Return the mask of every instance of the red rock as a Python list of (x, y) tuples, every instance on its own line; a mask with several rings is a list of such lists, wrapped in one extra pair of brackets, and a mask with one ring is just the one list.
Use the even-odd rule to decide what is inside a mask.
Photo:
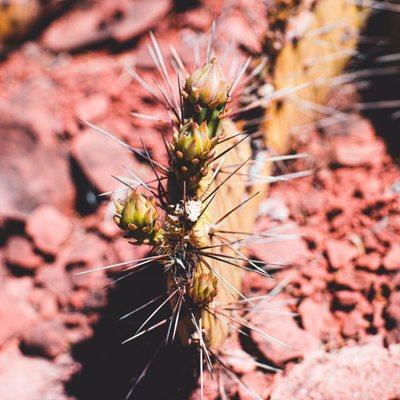
[(323, 299), (319, 300), (311, 298), (307, 298), (303, 301), (302, 301), (298, 309), (302, 322), (304, 329), (318, 339), (323, 339), (327, 334), (331, 334), (335, 329), (335, 322), (330, 312), (329, 307), (329, 303), (328, 299)]
[(328, 239), (326, 243), (327, 254), (330, 263), (333, 268), (338, 269), (347, 265), (351, 262), (350, 261), (358, 255), (358, 250), (353, 245), (346, 241), (342, 240)]
[(381, 255), (385, 252), (385, 248), (377, 239), (376, 235), (372, 232), (368, 230), (362, 234), (362, 240), (364, 245), (367, 250), (373, 250), (374, 252), (378, 251)]
[(384, 338), (380, 333), (372, 335), (370, 334), (365, 334), (360, 337), (358, 344), (364, 345), (369, 344), (374, 344), (379, 346), (380, 347), (385, 347), (385, 342)]
[(396, 273), (392, 280), (392, 283), (394, 287), (399, 288), (400, 288), (400, 272)]
[(339, 142), (335, 148), (335, 161), (344, 166), (354, 167), (369, 164), (371, 164), (376, 156), (381, 152), (382, 148), (380, 144), (373, 144), (353, 143), (349, 141), (345, 141), (347, 143)]
[(255, 400), (255, 393), (259, 395), (259, 398), (266, 399), (268, 398), (272, 389), (273, 375), (268, 375), (259, 371), (255, 371), (257, 372), (248, 373), (241, 377), (242, 381), (247, 387), (246, 389), (243, 385), (239, 385), (239, 396), (240, 400)]
[(376, 137), (375, 131), (373, 126), (371, 122), (367, 119), (363, 118), (358, 118), (347, 126), (349, 136), (362, 140), (375, 141)]
[(314, 190), (311, 192), (306, 194), (308, 195), (301, 196), (300, 203), (301, 208), (304, 213), (309, 216), (319, 213), (325, 209), (326, 201), (326, 194), (319, 190)]
[(361, 314), (358, 310), (354, 310), (349, 313), (341, 313), (337, 312), (337, 315), (341, 315), (342, 325), (342, 331), (343, 335), (347, 337), (351, 337), (361, 333), (369, 325), (366, 320), (364, 320)]
[(134, 2), (126, 1), (121, 1), (117, 3), (109, 2), (97, 2), (90, 8), (75, 9), (62, 19), (57, 20), (48, 28), (43, 37), (43, 42), (44, 46), (54, 51), (67, 51), (88, 46), (109, 39), (113, 39), (119, 42), (123, 42), (130, 40), (147, 31), (152, 27), (158, 24), (160, 20), (171, 8), (171, 1), (167, 0), (138, 0)]
[(259, 292), (260, 295), (267, 292), (271, 290), (275, 287), (275, 282), (271, 279), (267, 279), (263, 276), (259, 274), (255, 273), (247, 273), (243, 275), (243, 288), (244, 292)]
[[(57, 111), (58, 100), (56, 87), (44, 65), (49, 62), (51, 63), (52, 57), (44, 53), (37, 44), (31, 43), (24, 55), (23, 77), (12, 83), (13, 88), (12, 101), (4, 102), (0, 105), (1, 122), (0, 123), (1, 128), (10, 129), (13, 133), (13, 135), (17, 135), (16, 131), (25, 132), (33, 140), (58, 152), (57, 146), (56, 135), (62, 133), (63, 129), (59, 114)], [(24, 67), (28, 62), (32, 67), (32, 69)], [(37, 68), (37, 63), (40, 58), (41, 67)], [(30, 88), (26, 91), (26, 86), (29, 80)], [(50, 102), (46, 100), (50, 98), (54, 100)], [(18, 64), (17, 69), (21, 68), (21, 64)], [(16, 72), (12, 70), (11, 76)]]
[[(219, 33), (220, 37), (224, 34), (234, 43), (236, 42), (238, 48), (241, 45), (253, 52), (257, 52), (261, 51), (261, 38), (257, 36), (254, 27), (249, 24), (241, 15), (231, 15), (221, 19)], [(229, 29), (231, 26), (235, 26), (235, 30)], [(229, 35), (226, 34), (229, 32)]]
[(50, 321), (45, 321), (38, 324), (25, 331), (22, 337), (22, 344), (24, 351), (29, 354), (35, 354), (50, 358), (54, 358), (68, 349), (68, 342), (66, 338), (66, 329), (61, 321), (55, 320)]
[(104, 288), (107, 283), (110, 283), (106, 280), (101, 280), (101, 278), (96, 278), (91, 281), (98, 282), (97, 286), (97, 290), (86, 290), (84, 289), (76, 290), (70, 295), (69, 303), (72, 309), (77, 311), (92, 310), (99, 309), (105, 306), (107, 302), (107, 294)]
[(66, 333), (67, 337), (69, 343), (73, 344), (78, 343), (93, 336), (93, 330), (90, 325), (91, 323), (95, 323), (98, 321), (94, 318), (88, 319), (86, 315), (79, 313), (70, 313), (63, 316), (64, 322), (68, 325), (68, 329)]
[[(298, 358), (319, 347), (319, 341), (306, 331), (300, 329), (292, 317), (284, 315), (277, 315), (269, 313), (264, 308), (268, 308), (282, 312), (289, 312), (286, 307), (279, 305), (273, 305), (273, 302), (265, 300), (260, 302), (259, 310), (255, 310), (251, 312), (248, 318), (251, 325), (255, 326), (259, 331), (268, 335), (270, 339), (255, 331), (251, 331), (251, 337), (264, 357), (275, 365), (281, 366), (288, 361)], [(278, 341), (282, 342), (288, 346), (276, 342)]]
[[(121, 118), (114, 118), (109, 115), (108, 118), (103, 118), (101, 123), (107, 126), (110, 132), (113, 132), (117, 135), (123, 135), (126, 143), (135, 148), (143, 149), (143, 143), (152, 156), (153, 160), (166, 165), (168, 164), (168, 158), (162, 137), (160, 133), (160, 128), (157, 124), (152, 126), (142, 126), (141, 122), (147, 122), (139, 118), (133, 119), (133, 121), (128, 121)], [(151, 115), (164, 115), (165, 109), (158, 110), (157, 108), (150, 110)], [(168, 132), (168, 127), (162, 128), (164, 132)], [(139, 109), (140, 112), (144, 113), (143, 109)], [(136, 123), (133, 127), (132, 122)]]
[(333, 148), (334, 160), (343, 166), (354, 167), (365, 165), (375, 165), (379, 164), (384, 148), (383, 143), (379, 141), (373, 140), (374, 136), (374, 132), (370, 123), (366, 120), (360, 120), (351, 126), (351, 133), (346, 137), (336, 137), (331, 141)]
[(48, 289), (51, 293), (55, 295), (58, 301), (62, 305), (66, 305), (70, 297), (73, 290), (73, 286), (71, 278), (71, 274), (67, 273), (63, 265), (59, 263), (56, 263), (47, 265), (39, 269), (35, 277), (35, 282), (40, 285)]
[(107, 264), (111, 255), (110, 250), (106, 242), (97, 235), (93, 233), (86, 233), (78, 230), (70, 239), (62, 250), (58, 255), (59, 262), (64, 265), (72, 266), (75, 264), (80, 265), (84, 265), (87, 267), (98, 267)]
[(398, 323), (398, 326), (386, 333), (385, 340), (388, 345), (398, 344), (400, 341), (400, 326)]
[(359, 270), (355, 270), (349, 265), (345, 268), (343, 268), (334, 274), (334, 281), (338, 284), (343, 286), (348, 287), (354, 290), (368, 290), (374, 281), (375, 275), (371, 273), (365, 271)]
[(249, 247), (252, 254), (257, 258), (267, 263), (279, 263), (287, 265), (300, 263), (300, 261), (308, 258), (310, 254), (305, 241), (301, 238), (298, 238), (290, 240), (269, 241), (252, 243)]
[(103, 135), (92, 130), (86, 130), (73, 141), (72, 148), (72, 153), (74, 157), (78, 162), (84, 173), (90, 180), (96, 188), (103, 192), (111, 191), (117, 188), (125, 186), (110, 175), (122, 176), (133, 179), (124, 167), (131, 170), (143, 180), (147, 180), (149, 172), (148, 168), (141, 164), (132, 156), (130, 151), (111, 139)]
[(33, 239), (37, 248), (46, 253), (55, 254), (68, 238), (72, 230), (72, 225), (69, 219), (52, 206), (41, 206), (35, 210), (33, 214), (29, 218), (27, 222), (26, 231)]
[(230, 366), (231, 369), (236, 373), (241, 375), (255, 370), (257, 369), (254, 358), (243, 350), (241, 349), (239, 341), (237, 337), (231, 336), (226, 339), (223, 343), (219, 350), (225, 364)]
[[(117, 262), (114, 255), (112, 247), (107, 245), (107, 243), (94, 233), (76, 232), (74, 235), (59, 253), (57, 263), (61, 269), (66, 265), (69, 271), (68, 276), (68, 280), (77, 288), (85, 289), (84, 292), (73, 294), (74, 302), (80, 305), (82, 299), (88, 300), (88, 296), (97, 296), (101, 299), (104, 291), (101, 289), (107, 285), (108, 281), (106, 274), (110, 270), (101, 268)], [(120, 272), (123, 266), (112, 268)], [(79, 274), (93, 269), (99, 270), (82, 274)]]
[(400, 292), (396, 291), (391, 294), (387, 311), (391, 318), (392, 318), (399, 323), (400, 323)]
[(225, 355), (226, 365), (230, 366), (235, 373), (242, 374), (246, 373), (250, 371), (254, 371), (257, 367), (252, 356), (248, 354), (239, 348), (235, 349), (230, 349), (229, 355)]
[(259, 215), (263, 216), (267, 216), (275, 221), (283, 222), (287, 221), (290, 215), (290, 212), (283, 199), (277, 196), (271, 196), (260, 203)]
[(187, 11), (184, 15), (185, 22), (191, 27), (197, 30), (205, 31), (210, 27), (212, 19), (212, 14), (209, 9), (201, 8), (195, 8), (195, 9)]
[(72, 374), (76, 368), (71, 361), (62, 366), (50, 361), (36, 357), (27, 357), (22, 355), (15, 342), (0, 353), (0, 399), (5, 400), (65, 400), (70, 397), (64, 392), (64, 383)]
[[(397, 232), (393, 232), (391, 229), (381, 228), (376, 232), (376, 235), (378, 239), (381, 243), (392, 243), (394, 244), (398, 242), (399, 233)], [(385, 248), (383, 252), (384, 255), (388, 254), (387, 253), (387, 249)], [(386, 214), (383, 218), (387, 217)], [(398, 267), (394, 269), (399, 269)], [(379, 224), (378, 227), (379, 229)]]
[(29, 295), (29, 300), (42, 317), (46, 318), (53, 318), (57, 315), (58, 309), (57, 301), (55, 295), (48, 290), (41, 288), (34, 288)]
[(20, 267), (29, 270), (33, 270), (40, 266), (42, 262), (42, 260), (40, 256), (34, 253), (32, 245), (26, 238), (16, 236), (11, 238), (7, 241), (6, 252), (6, 258), (9, 263)]
[(69, 166), (67, 159), (57, 147), (42, 143), (32, 129), (26, 126), (17, 124), (14, 120), (8, 122), (3, 120), (4, 115), (0, 113), (0, 131), (8, 133), (0, 135), (0, 218), (24, 218), (40, 205), (45, 204), (56, 205), (59, 210), (69, 211), (73, 208), (74, 194), (74, 188), (70, 179)]
[(372, 305), (368, 300), (367, 298), (362, 295), (360, 295), (360, 297), (356, 305), (356, 309), (362, 314), (364, 315), (373, 313), (373, 309)]
[(384, 328), (386, 322), (383, 316), (383, 314), (385, 307), (385, 302), (381, 301), (374, 301), (373, 304), (373, 326), (377, 328), (379, 330), (383, 328)]
[[(315, 250), (319, 252), (322, 252), (325, 247), (325, 239), (321, 233), (321, 231), (318, 226), (314, 226), (314, 224), (311, 225), (313, 226), (306, 226), (302, 227), (302, 232), (304, 236), (303, 236), (307, 243), (313, 247), (313, 250)], [(316, 224), (320, 223), (319, 217)], [(309, 220), (308, 218), (307, 221)]]
[(121, 231), (118, 227), (113, 219), (113, 215), (110, 211), (110, 208), (115, 206), (110, 202), (100, 207), (96, 214), (93, 215), (94, 219), (93, 224), (99, 231), (103, 236), (110, 238), (121, 237)]
[(328, 190), (332, 190), (333, 186), (333, 171), (327, 168), (321, 168), (316, 172), (315, 177), (316, 181), (326, 189)]
[(367, 253), (360, 256), (357, 260), (357, 266), (367, 269), (371, 271), (375, 271), (378, 270), (381, 264), (381, 258), (378, 252), (373, 252), (371, 253)]
[(392, 345), (388, 350), (375, 344), (362, 346), (347, 347), (332, 353), (317, 352), (306, 357), (304, 361), (293, 367), (289, 373), (278, 381), (271, 394), (271, 400), (293, 399), (300, 400), (347, 400), (351, 399), (374, 400), (388, 400), (400, 397), (400, 345)]
[(362, 295), (358, 292), (345, 290), (341, 290), (334, 293), (337, 299), (341, 306), (348, 307), (352, 307), (356, 305), (356, 304), (360, 302)]
[(83, 47), (101, 40), (104, 40), (107, 36), (107, 32), (99, 30), (99, 25), (102, 15), (100, 9), (93, 9), (89, 10), (86, 10), (86, 13), (73, 12), (69, 14), (67, 18), (57, 20), (45, 31), (43, 38), (43, 43), (46, 48), (55, 51), (66, 51)]
[(360, 189), (366, 198), (372, 198), (372, 196), (377, 195), (383, 192), (382, 187), (382, 182), (379, 178), (378, 176), (376, 177), (373, 178), (375, 179), (371, 179), (364, 181), (362, 186)]
[(390, 271), (400, 270), (400, 246), (396, 244), (392, 245), (388, 252), (385, 256), (383, 262), (384, 268)]
[(77, 114), (80, 119), (92, 122), (100, 117), (105, 114), (109, 107), (110, 106), (108, 97), (103, 94), (95, 94), (81, 101), (77, 106)]
[(28, 298), (29, 294), (32, 289), (32, 282), (28, 277), (17, 279), (9, 278), (1, 283), (0, 288), (0, 346), (9, 339), (20, 336), (28, 328), (37, 321), (38, 316), (34, 308), (30, 303)]
[(168, 0), (153, 0), (150, 2), (147, 0), (139, 0), (133, 3), (127, 1), (126, 12), (126, 17), (113, 28), (111, 30), (112, 37), (119, 42), (124, 42), (146, 32), (151, 28), (158, 25), (159, 21), (165, 16), (172, 6), (172, 1)]
[(300, 267), (302, 275), (308, 278), (312, 281), (323, 281), (326, 283), (330, 276), (330, 273), (327, 272), (328, 266), (325, 258), (320, 257), (319, 259), (315, 259), (311, 264), (305, 264)]

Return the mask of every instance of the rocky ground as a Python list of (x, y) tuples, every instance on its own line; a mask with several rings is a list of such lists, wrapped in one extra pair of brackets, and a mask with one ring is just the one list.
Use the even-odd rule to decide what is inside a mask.
[[(138, 281), (103, 289), (118, 273), (103, 270), (89, 275), (75, 275), (83, 270), (142, 257), (147, 249), (131, 247), (120, 235), (107, 211), (108, 201), (100, 201), (96, 194), (115, 189), (119, 183), (110, 175), (127, 175), (124, 166), (129, 166), (144, 178), (151, 175), (150, 169), (117, 144), (87, 128), (81, 120), (89, 120), (111, 131), (133, 146), (140, 146), (140, 137), (158, 161), (163, 159), (159, 126), (128, 116), (133, 111), (160, 115), (162, 110), (141, 87), (132, 81), (125, 67), (134, 63), (148, 79), (157, 75), (146, 49), (149, 39), (145, 33), (153, 28), (163, 48), (172, 43), (183, 55), (192, 58), (186, 38), (208, 29), (214, 13), (223, 9), (219, 1), (204, 0), (200, 8), (183, 7), (184, 2), (163, 0), (114, 2), (98, 0), (77, 4), (45, 26), (39, 35), (13, 49), (0, 64), (0, 260), (0, 399), (6, 400), (120, 399), (149, 355), (151, 346), (144, 342), (127, 350), (118, 343), (131, 326), (118, 323), (118, 317), (156, 289), (141, 276)], [(257, 244), (250, 250), (259, 260), (284, 262), (288, 266), (274, 274), (275, 282), (250, 274), (245, 279), (246, 293), (263, 294), (283, 279), (291, 278), (283, 297), (298, 299), (284, 308), (299, 314), (294, 317), (255, 313), (249, 316), (252, 323), (292, 346), (295, 350), (268, 343), (256, 336), (236, 344), (261, 361), (283, 369), (282, 373), (275, 374), (258, 371), (240, 371), (245, 382), (266, 399), (400, 399), (400, 203), (400, 174), (384, 143), (370, 121), (356, 114), (350, 121), (323, 132), (314, 132), (308, 143), (299, 143), (297, 151), (311, 154), (307, 159), (277, 166), (277, 174), (313, 167), (315, 173), (309, 177), (273, 184), (268, 198), (263, 201), (257, 229), (290, 223), (301, 236), (292, 240)], [(222, 27), (236, 26), (234, 30), (221, 29), (232, 40), (233, 47), (252, 52), (260, 49), (259, 28), (241, 8), (225, 6)], [(252, 398), (242, 387), (232, 384), (229, 392), (242, 400)], [(142, 398), (174, 398), (150, 383), (159, 395), (142, 395)], [(173, 366), (176, 352), (168, 354)], [(210, 383), (209, 397), (213, 399), (213, 387)], [(172, 372), (164, 371), (164, 382)]]

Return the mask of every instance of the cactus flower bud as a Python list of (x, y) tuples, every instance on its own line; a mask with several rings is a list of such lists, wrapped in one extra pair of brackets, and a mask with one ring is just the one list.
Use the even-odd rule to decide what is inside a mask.
[(228, 99), (228, 93), (229, 89), (221, 66), (214, 57), (210, 62), (205, 64), (203, 67), (196, 70), (187, 77), (184, 89), (184, 92), (192, 104), (198, 104), (202, 107), (205, 107), (210, 109), (214, 109), (225, 105)]
[(208, 304), (212, 302), (217, 293), (218, 278), (210, 271), (205, 269), (202, 265), (199, 265), (196, 270), (189, 288), (188, 289), (188, 294), (194, 303), (200, 306)]
[(190, 121), (182, 127), (180, 131), (175, 131), (173, 138), (173, 142), (177, 157), (196, 164), (201, 160), (208, 158), (209, 153), (215, 145), (217, 141), (217, 138), (209, 139), (207, 124), (203, 123), (199, 126), (196, 122)]
[(139, 243), (156, 243), (159, 237), (160, 225), (158, 218), (158, 213), (156, 207), (154, 198), (148, 198), (139, 192), (137, 191), (133, 191), (123, 204), (116, 200), (114, 201), (117, 215), (113, 218), (118, 226), (123, 230), (127, 232), (128, 236), (134, 238)]
[(178, 181), (186, 181), (188, 191), (195, 190), (198, 186), (200, 181), (208, 172), (208, 164), (212, 161), (214, 154), (213, 150), (220, 137), (211, 137), (208, 133), (208, 126), (206, 121), (199, 125), (191, 119), (179, 131), (175, 130), (170, 148), (173, 155), (170, 160), (171, 164), (171, 170), (175, 171)]

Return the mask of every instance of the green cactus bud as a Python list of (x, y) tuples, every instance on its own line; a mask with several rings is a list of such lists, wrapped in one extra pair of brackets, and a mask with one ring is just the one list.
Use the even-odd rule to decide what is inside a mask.
[(178, 158), (183, 158), (187, 161), (198, 164), (200, 159), (201, 160), (208, 158), (209, 153), (215, 145), (217, 141), (215, 138), (211, 139), (209, 138), (207, 124), (203, 123), (199, 126), (196, 122), (190, 121), (182, 127), (180, 131), (174, 133), (173, 142), (174, 148)]
[(208, 127), (206, 121), (199, 125), (191, 119), (179, 131), (175, 130), (170, 148), (172, 156), (171, 159), (171, 170), (175, 171), (178, 182), (186, 182), (188, 191), (195, 190), (199, 184), (200, 180), (208, 173), (208, 164), (212, 161), (214, 154), (213, 149), (218, 141), (218, 137), (211, 137), (208, 133)]
[(132, 192), (123, 204), (116, 200), (114, 202), (117, 214), (114, 219), (118, 226), (127, 233), (128, 236), (134, 238), (139, 244), (142, 243), (154, 244), (158, 242), (160, 237), (160, 224), (154, 198), (148, 198), (138, 191), (132, 191)]
[(200, 306), (208, 304), (212, 302), (217, 293), (218, 280), (216, 276), (210, 271), (205, 269), (201, 264), (197, 268), (192, 281), (188, 288), (188, 294), (194, 303)]
[(187, 77), (184, 89), (184, 93), (191, 102), (205, 108), (214, 109), (225, 105), (228, 99), (228, 94), (229, 88), (222, 69), (217, 60), (214, 57), (211, 62), (207, 63), (201, 68), (196, 70)]

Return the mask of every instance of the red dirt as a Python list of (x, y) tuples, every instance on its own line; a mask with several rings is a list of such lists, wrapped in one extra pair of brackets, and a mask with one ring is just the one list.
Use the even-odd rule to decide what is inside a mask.
[[(149, 39), (143, 32), (152, 27), (163, 46), (171, 43), (181, 50), (189, 47), (179, 39), (179, 33), (208, 30), (214, 12), (220, 12), (220, 1), (204, 0), (202, 8), (176, 13), (168, 2), (137, 1), (150, 9), (143, 21), (138, 21), (127, 2), (123, 2), (121, 22), (111, 0), (88, 1), (90, 13), (74, 10), (79, 16), (79, 24), (70, 28), (73, 15), (64, 14), (50, 24), (38, 38), (15, 49), (0, 65), (0, 213), (0, 260), (0, 399), (5, 400), (75, 400), (63, 386), (81, 366), (73, 356), (76, 346), (96, 334), (95, 324), (110, 303), (110, 294), (102, 288), (117, 274), (105, 271), (79, 276), (73, 275), (86, 269), (142, 257), (147, 249), (133, 247), (120, 237), (104, 204), (96, 205), (95, 192), (115, 189), (115, 182), (109, 175), (124, 175), (123, 165), (127, 164), (144, 178), (152, 172), (118, 146), (85, 127), (80, 119), (87, 119), (111, 131), (133, 146), (140, 146), (140, 137), (157, 160), (162, 160), (162, 143), (157, 126), (128, 116), (133, 111), (158, 115), (163, 111), (141, 87), (132, 81), (123, 68), (135, 62), (147, 78), (157, 75), (145, 50)], [(256, 244), (253, 255), (264, 261), (286, 261), (287, 267), (274, 274), (275, 281), (262, 279), (257, 275), (247, 274), (245, 285), (246, 293), (264, 294), (283, 278), (290, 277), (290, 283), (283, 296), (296, 298), (299, 302), (284, 309), (299, 313), (298, 318), (269, 316), (258, 312), (250, 316), (251, 322), (293, 346), (295, 350), (270, 345), (255, 335), (241, 345), (261, 359), (284, 369), (283, 375), (242, 370), (243, 381), (267, 398), (289, 398), (283, 382), (295, 382), (297, 390), (302, 390), (301, 365), (294, 364), (314, 351), (330, 351), (373, 342), (383, 357), (389, 357), (383, 347), (400, 342), (400, 249), (399, 244), (400, 224), (399, 171), (369, 121), (358, 118), (334, 132), (314, 133), (306, 145), (300, 144), (297, 151), (311, 153), (310, 159), (288, 163), (284, 173), (312, 167), (316, 172), (310, 177), (273, 184), (257, 229), (293, 222), (302, 236), (291, 241)], [(227, 39), (234, 24), (234, 47), (258, 50), (260, 30), (258, 24), (251, 29), (242, 9), (234, 9), (224, 23)], [(317, 387), (319, 378), (326, 392), (298, 398), (328, 399), (332, 389), (324, 380), (331, 369), (345, 361), (341, 358), (326, 366), (332, 356), (324, 354), (305, 361), (306, 368), (313, 368), (313, 382)], [(383, 381), (394, 374), (395, 362), (382, 361), (378, 371)], [(241, 400), (250, 398), (248, 391), (231, 381), (230, 394), (238, 393)], [(387, 394), (380, 399), (400, 398), (400, 385), (394, 382)], [(354, 386), (341, 387), (341, 399), (353, 398)], [(373, 346), (364, 355), (366, 364), (376, 356)], [(212, 382), (208, 379), (207, 398), (216, 398)], [(105, 20), (109, 27), (100, 34), (98, 28)], [(368, 372), (352, 379), (371, 379)], [(399, 351), (392, 350), (390, 357), (399, 360)], [(57, 53), (60, 49), (73, 50), (71, 54)], [(192, 398), (199, 398), (196, 390)]]

